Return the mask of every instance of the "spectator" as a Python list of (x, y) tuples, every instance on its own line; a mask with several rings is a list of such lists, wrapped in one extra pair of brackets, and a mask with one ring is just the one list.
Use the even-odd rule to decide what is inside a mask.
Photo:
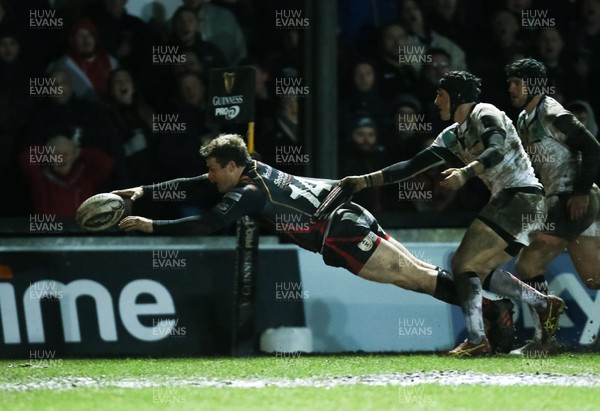
[[(349, 132), (349, 136), (346, 141), (345, 153), (341, 162), (340, 173), (343, 176), (354, 175), (360, 175), (376, 171), (386, 166), (383, 149), (378, 143), (377, 134), (377, 127), (372, 117), (365, 113), (358, 112), (353, 120)], [(356, 194), (353, 198), (354, 201), (375, 213), (382, 212), (385, 201), (383, 197), (384, 193), (383, 187), (375, 187), (367, 193), (363, 192)]]
[(392, 98), (396, 95), (402, 92), (412, 92), (414, 88), (417, 77), (417, 73), (413, 66), (409, 63), (400, 59), (400, 52), (405, 49), (411, 44), (407, 33), (405, 29), (402, 25), (394, 23), (382, 28), (379, 46), (379, 51), (376, 62), (376, 67), (380, 77), (377, 79), (383, 98)]
[(414, 104), (411, 106), (418, 112), (422, 112), (425, 116), (426, 121), (431, 125), (433, 133), (438, 133), (449, 124), (441, 119), (438, 108), (434, 103), (435, 98), (440, 80), (447, 72), (452, 70), (451, 56), (445, 50), (438, 48), (431, 48), (426, 52), (431, 58), (430, 64), (423, 66), (420, 78), (417, 84), (415, 97), (417, 97), (423, 109), (416, 109)]
[(539, 31), (536, 44), (536, 53), (539, 57), (539, 59), (546, 67), (548, 76), (549, 86), (554, 86), (559, 90), (555, 90), (563, 99), (570, 100), (583, 98), (586, 96), (583, 79), (578, 76), (572, 67), (567, 66), (563, 57), (563, 53), (565, 46), (562, 35), (558, 29), (554, 28), (548, 28)]
[(68, 41), (68, 47), (66, 55), (54, 62), (48, 67), (48, 71), (61, 70), (69, 73), (72, 79), (74, 92), (77, 96), (93, 102), (106, 97), (107, 93), (107, 81), (109, 73), (118, 65), (117, 60), (103, 50), (95, 25), (87, 18), (78, 19), (69, 32)]
[(22, 189), (23, 184), (17, 162), (18, 153), (17, 143), (19, 133), (29, 120), (32, 112), (32, 106), (28, 88), (27, 66), (23, 61), (20, 41), (15, 32), (6, 27), (0, 33), (0, 179), (3, 183), (6, 192), (11, 194), (0, 200), (0, 215), (18, 215), (25, 209), (26, 197)]
[[(375, 72), (374, 64), (368, 60), (363, 59), (357, 61), (354, 65), (352, 71), (352, 77), (350, 86), (343, 89), (349, 89), (349, 95), (347, 99), (340, 104), (340, 114), (339, 119), (343, 122), (354, 117), (357, 112), (368, 113), (371, 118), (383, 129), (388, 129), (386, 122), (388, 116), (386, 105), (380, 95), (377, 84), (377, 76)], [(388, 140), (384, 136), (383, 141)]]
[(198, 31), (198, 18), (196, 13), (192, 9), (182, 6), (174, 14), (172, 18), (172, 32), (170, 44), (180, 46), (182, 51), (193, 51), (200, 59), (203, 75), (207, 78), (208, 70), (212, 68), (223, 67), (226, 63), (222, 52), (214, 43), (203, 40)]
[(421, 105), (415, 97), (409, 94), (400, 94), (394, 101), (394, 124), (390, 134), (392, 137), (386, 145), (387, 162), (391, 164), (410, 159), (422, 149), (424, 138), (428, 136), (431, 131), (431, 124), (426, 122), (421, 112)]
[(463, 9), (464, 2), (459, 0), (433, 0), (431, 13), (429, 17), (430, 27), (438, 33), (448, 38), (465, 50), (468, 40), (469, 28), (465, 21)]
[[(70, 138), (60, 135), (50, 138), (44, 149), (36, 148), (36, 152), (49, 154), (31, 155), (29, 149), (24, 150), (20, 156), (20, 164), (30, 188), (34, 213), (54, 214), (60, 218), (73, 218), (79, 205), (89, 197), (97, 193), (99, 189), (105, 182), (111, 173), (115, 161), (101, 151), (90, 148), (79, 148)], [(38, 163), (38, 155), (43, 163)]]
[(177, 115), (176, 120), (162, 120), (158, 122), (167, 126), (159, 126), (164, 130), (158, 133), (157, 145), (157, 160), (159, 164), (162, 179), (196, 176), (206, 171), (206, 167), (198, 156), (198, 148), (212, 137), (211, 130), (205, 124), (206, 112), (206, 87), (202, 78), (193, 72), (184, 72), (177, 79), (177, 95), (171, 106), (168, 114)]
[(116, 69), (109, 75), (109, 96), (107, 106), (110, 114), (114, 121), (124, 153), (127, 168), (128, 182), (130, 186), (146, 184), (156, 181), (154, 156), (155, 148), (154, 135), (152, 129), (152, 119), (154, 112), (146, 103), (137, 90), (131, 75), (126, 69)]
[[(466, 60), (464, 51), (455, 43), (448, 38), (441, 35), (428, 27), (424, 19), (423, 13), (418, 3), (414, 0), (403, 0), (399, 10), (402, 22), (408, 30), (410, 34), (410, 39), (413, 44), (429, 47), (441, 48), (447, 51), (452, 57), (453, 66), (455, 70), (466, 70)], [(423, 64), (415, 61), (414, 66), (419, 71)]]
[(31, 113), (31, 106), (28, 89), (28, 79), (26, 75), (26, 66), (22, 60), (20, 43), (15, 33), (11, 31), (0, 32), (0, 176), (4, 177), (11, 164), (11, 156), (16, 157), (13, 153), (13, 144), (18, 132), (27, 122)]
[(122, 186), (127, 180), (123, 149), (114, 124), (108, 116), (100, 110), (98, 105), (78, 97), (74, 93), (73, 84), (68, 73), (60, 70), (56, 70), (50, 73), (50, 77), (61, 91), (58, 95), (47, 99), (41, 104), (33, 117), (29, 126), (25, 132), (25, 145), (45, 145), (49, 138), (56, 135), (66, 135), (74, 139), (75, 143), (82, 147), (90, 147), (100, 149), (112, 157), (116, 162), (110, 186)]
[(183, 4), (187, 7), (193, 10), (198, 19), (199, 23), (197, 29), (201, 35), (203, 40), (218, 45), (222, 52), (228, 65), (235, 65), (241, 60), (247, 56), (246, 44), (244, 35), (235, 17), (229, 10), (203, 0), (183, 0)]
[(505, 65), (513, 61), (516, 53), (523, 49), (523, 44), (519, 38), (521, 30), (520, 22), (515, 15), (504, 9), (495, 12), (492, 16), (489, 25), (490, 36), (479, 39), (479, 52), (475, 54), (471, 62), (473, 70), (481, 74), (483, 86), (482, 99), (499, 107), (504, 107), (508, 115), (515, 119), (520, 110), (512, 107), (506, 88), (506, 79), (504, 69)]
[(150, 65), (152, 44), (155, 37), (148, 25), (139, 18), (128, 14), (125, 6), (128, 0), (102, 0), (102, 4), (92, 13), (92, 18), (98, 30), (102, 43), (106, 48), (107, 52), (118, 59), (120, 65), (128, 69), (137, 77), (144, 75), (144, 69)]
[(257, 150), (260, 154), (264, 162), (271, 164), (275, 167), (285, 172), (296, 175), (305, 175), (306, 155), (298, 130), (298, 98), (295, 96), (286, 96), (280, 98), (280, 103), (274, 123), (270, 127), (257, 137)]
[(256, 126), (255, 131), (256, 135), (260, 135), (267, 129), (271, 127), (274, 120), (274, 114), (277, 109), (272, 97), (272, 89), (268, 86), (272, 79), (270, 72), (266, 69), (264, 65), (260, 63), (255, 59), (251, 57), (248, 57), (241, 61), (239, 65), (246, 66), (252, 66), (256, 70), (255, 85), (255, 118)]

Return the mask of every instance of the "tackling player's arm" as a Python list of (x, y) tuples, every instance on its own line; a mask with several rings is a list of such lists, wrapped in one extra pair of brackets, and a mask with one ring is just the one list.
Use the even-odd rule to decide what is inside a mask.
[(445, 187), (453, 189), (458, 189), (462, 187), (468, 179), (484, 173), (486, 169), (493, 167), (502, 161), (505, 154), (504, 149), (506, 133), (501, 121), (496, 116), (486, 115), (481, 118), (484, 128), (483, 132), (480, 139), (484, 147), (484, 150), (477, 159), (464, 167), (460, 168), (451, 168), (442, 172), (446, 177), (440, 184)]
[(554, 120), (553, 125), (560, 131), (566, 135), (566, 143), (573, 152), (581, 152), (581, 168), (574, 183), (573, 192), (567, 203), (572, 220), (577, 220), (582, 218), (587, 211), (589, 203), (589, 194), (595, 178), (600, 170), (600, 145), (594, 137), (585, 127), (582, 123), (577, 120), (573, 114), (567, 113), (559, 116)]
[(368, 187), (375, 187), (394, 183), (406, 180), (429, 169), (445, 163), (448, 155), (447, 150), (441, 147), (431, 146), (416, 154), (413, 158), (408, 160), (399, 162), (383, 169), (372, 173), (359, 176), (351, 176), (343, 178), (340, 182), (340, 185), (354, 185), (354, 193)]
[(222, 199), (217, 205), (201, 216), (196, 216), (174, 220), (151, 220), (143, 217), (135, 216), (126, 217), (119, 224), (119, 228), (128, 231), (136, 230), (148, 233), (167, 235), (207, 235), (221, 230), (228, 226), (244, 215), (256, 213), (262, 209), (266, 200), (265, 194), (255, 186), (248, 185), (242, 188), (236, 188), (224, 194)]

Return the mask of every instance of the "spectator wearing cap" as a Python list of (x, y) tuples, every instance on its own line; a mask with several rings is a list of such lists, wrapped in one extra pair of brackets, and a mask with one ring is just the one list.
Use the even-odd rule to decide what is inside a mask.
[(36, 152), (52, 153), (52, 158), (39, 158), (31, 155), (29, 149), (24, 150), (19, 157), (21, 168), (29, 185), (32, 201), (32, 208), (35, 213), (55, 215), (60, 218), (73, 218), (79, 205), (88, 198), (97, 193), (106, 182), (114, 166), (114, 160), (99, 150), (91, 148), (79, 148), (75, 142), (65, 136), (60, 135), (50, 138), (46, 145), (46, 150), (37, 150)]
[[(362, 113), (358, 112), (355, 116), (347, 130), (347, 137), (343, 156), (340, 160), (340, 175), (344, 176), (349, 175), (360, 175), (376, 171), (386, 166), (383, 148), (378, 143), (378, 128), (373, 118), (367, 113)], [(375, 213), (381, 212), (384, 207), (384, 191), (379, 186), (366, 193), (360, 192), (354, 196), (353, 201), (354, 201)]]
[(49, 65), (47, 71), (61, 70), (67, 72), (71, 77), (75, 94), (79, 97), (95, 102), (107, 96), (107, 80), (110, 72), (118, 66), (117, 60), (104, 51), (96, 28), (93, 22), (87, 18), (81, 18), (75, 22), (69, 32), (67, 54)]

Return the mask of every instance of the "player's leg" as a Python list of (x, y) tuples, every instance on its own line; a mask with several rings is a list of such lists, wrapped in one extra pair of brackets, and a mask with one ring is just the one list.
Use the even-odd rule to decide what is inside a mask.
[(567, 249), (575, 267), (583, 282), (588, 288), (596, 290), (600, 289), (600, 237), (581, 236), (569, 244)]
[(461, 308), (465, 318), (468, 334), (467, 341), (451, 351), (451, 355), (485, 355), (491, 353), (491, 348), (485, 336), (482, 307), (482, 286), (481, 279), (493, 269), (507, 261), (511, 257), (504, 251), (508, 243), (478, 218), (469, 227), (455, 254), (452, 259), (452, 270), (454, 274), (457, 293), (461, 303)]
[[(537, 233), (531, 244), (527, 247), (523, 248), (517, 257), (516, 262), (516, 272), (519, 278), (525, 283), (543, 294), (548, 294), (548, 284), (544, 276), (544, 271), (547, 265), (558, 255), (564, 250), (568, 243), (565, 239), (541, 233)], [(542, 344), (543, 328), (539, 316), (538, 311), (531, 306), (529, 308), (534, 327), (534, 336), (523, 346), (509, 352), (515, 355), (526, 355), (531, 352), (537, 352), (556, 353), (560, 348), (555, 338)]]
[(427, 269), (436, 269), (436, 266), (419, 259), (415, 256), (402, 244), (392, 237), (388, 237), (388, 241), (401, 252), (401, 254), (412, 260), (414, 264), (422, 268)]
[(331, 221), (327, 237), (324, 241), (322, 254), (326, 264), (333, 266), (343, 267), (365, 279), (376, 282), (393, 284), (409, 290), (425, 293), (443, 301), (453, 304), (457, 304), (456, 294), (452, 276), (446, 271), (419, 260), (404, 247), (397, 247), (397, 242), (387, 241), (391, 238), (383, 230), (372, 215), (365, 209), (355, 204), (350, 203), (337, 211)]

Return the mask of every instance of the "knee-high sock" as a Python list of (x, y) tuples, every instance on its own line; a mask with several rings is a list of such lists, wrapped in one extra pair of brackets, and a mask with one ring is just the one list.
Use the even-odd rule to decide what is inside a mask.
[(460, 305), (460, 302), (458, 298), (454, 277), (452, 273), (440, 267), (435, 267), (438, 273), (436, 283), (436, 287), (434, 291), (433, 297), (450, 304), (456, 305)]
[(547, 307), (547, 303), (546, 296), (530, 286), (526, 284), (508, 272), (500, 269), (496, 269), (491, 272), (485, 280), (483, 284), (484, 289), (491, 291), (512, 299), (525, 302), (537, 310), (544, 309)]
[[(523, 281), (524, 283), (530, 286), (546, 296), (548, 293), (548, 284), (545, 279), (544, 275), (540, 275)], [(534, 341), (540, 341), (542, 337), (542, 326), (540, 321), (538, 312), (530, 305), (528, 305), (529, 310), (532, 320), (534, 327), (534, 335), (533, 337)]]
[(481, 281), (475, 272), (464, 272), (455, 274), (455, 280), (457, 292), (461, 308), (464, 315), (469, 336), (468, 338), (469, 342), (476, 344), (480, 342), (485, 336), (482, 312), (482, 290)]

